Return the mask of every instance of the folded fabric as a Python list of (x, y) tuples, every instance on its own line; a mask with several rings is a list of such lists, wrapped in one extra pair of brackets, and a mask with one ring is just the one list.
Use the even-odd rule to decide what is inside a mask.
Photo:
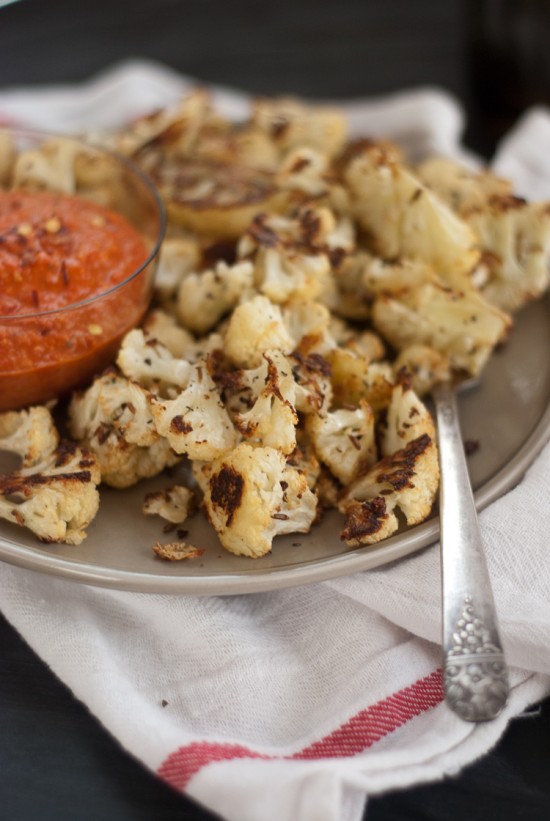
[[(517, 487), (481, 513), (481, 523), (506, 652), (511, 666), (511, 699), (499, 719), (479, 726), (460, 721), (443, 702), (440, 662), (440, 607), (439, 552), (435, 546), (388, 566), (314, 585), (260, 594), (209, 597), (152, 595), (94, 588), (0, 563), (0, 608), (11, 623), (117, 740), (148, 768), (228, 821), (359, 821), (367, 796), (452, 775), (496, 744), (511, 717), (550, 692), (549, 595), (547, 515), (550, 492), (550, 449), (548, 445)], [(118, 67), (81, 87), (16, 91), (0, 93), (0, 116), (33, 126), (68, 131), (108, 128), (145, 110), (175, 100), (193, 82), (159, 66), (140, 62)], [(459, 147), (463, 118), (458, 104), (440, 90), (430, 89), (404, 93), (382, 100), (350, 103), (345, 106), (356, 134), (366, 122), (370, 133), (397, 137), (413, 155), (428, 150), (469, 158)], [(516, 186), (531, 183), (523, 139), (536, 139), (528, 120), (503, 146), (497, 157), (499, 168), (513, 169)], [(228, 112), (243, 111), (246, 97), (220, 88), (216, 92)], [(550, 174), (550, 164), (539, 151), (540, 179)], [(550, 118), (539, 110), (539, 128), (550, 129)], [(550, 182), (539, 186), (537, 196), (550, 197)]]

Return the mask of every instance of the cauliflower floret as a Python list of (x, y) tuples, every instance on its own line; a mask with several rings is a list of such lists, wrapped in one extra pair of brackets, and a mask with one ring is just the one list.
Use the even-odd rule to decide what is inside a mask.
[(333, 393), (330, 379), (331, 369), (329, 361), (318, 353), (303, 355), (297, 351), (289, 357), (295, 382), (295, 406), (297, 410), (305, 414), (316, 414), (323, 417), (331, 405)]
[(337, 347), (327, 356), (331, 366), (331, 379), (334, 395), (334, 404), (338, 407), (356, 407), (361, 399), (365, 399), (374, 410), (378, 411), (386, 407), (389, 403), (394, 381), (393, 371), (389, 362), (372, 362), (359, 350), (348, 347)]
[(344, 145), (347, 132), (347, 122), (341, 111), (328, 106), (314, 105), (307, 105), (293, 98), (260, 98), (253, 101), (252, 119), (253, 123), (270, 135), (282, 152), (304, 145), (323, 152), (330, 156), (336, 155)]
[(300, 355), (305, 356), (314, 353), (325, 356), (337, 345), (331, 333), (331, 317), (329, 309), (323, 303), (312, 301), (292, 300), (283, 307), (282, 316), (291, 340), (291, 346), (289, 350), (297, 351)]
[(117, 364), (125, 376), (130, 380), (137, 382), (143, 387), (157, 394), (166, 395), (170, 393), (170, 389), (180, 388), (186, 385), (189, 379), (192, 366), (187, 360), (174, 357), (167, 347), (142, 329), (133, 329), (127, 333), (122, 342), (117, 359)]
[(235, 446), (237, 439), (237, 434), (210, 373), (207, 360), (202, 360), (192, 365), (188, 383), (174, 399), (152, 398), (151, 409), (157, 432), (166, 439), (176, 453), (187, 455), (190, 459), (207, 460), (216, 458)]
[(383, 458), (366, 473), (355, 480), (347, 489), (338, 506), (346, 516), (346, 523), (341, 537), (350, 545), (373, 544), (389, 536), (398, 529), (399, 523), (395, 510), (399, 508), (404, 515), (409, 526), (420, 523), (429, 516), (436, 494), (439, 482), (439, 465), (433, 420), (425, 407), (414, 393), (406, 376), (402, 373), (394, 389), (388, 410), (386, 426), (381, 445)]
[(485, 170), (477, 172), (466, 170), (451, 160), (442, 158), (433, 158), (420, 165), (419, 172), (421, 178), (449, 204), (472, 228), (478, 236), (482, 254), (481, 266), (474, 276), (479, 276), (481, 291), (488, 301), (507, 311), (516, 311), (530, 300), (540, 296), (548, 286), (550, 274), (548, 262), (550, 255), (550, 211), (547, 203), (528, 203), (513, 194), (511, 183)]
[(164, 107), (154, 112), (135, 119), (130, 125), (126, 125), (122, 131), (114, 135), (114, 149), (135, 159), (145, 153), (149, 153), (155, 156), (158, 150), (183, 157), (194, 149), (201, 129), (212, 115), (212, 102), (210, 94), (204, 89), (198, 87), (178, 101), (176, 105)]
[(26, 410), (5, 412), (0, 415), (0, 449), (14, 453), (22, 457), (22, 468), (31, 467), (37, 464), (48, 454), (52, 453), (59, 443), (59, 435), (50, 412), (45, 406), (35, 406)]
[(305, 475), (308, 486), (312, 491), (315, 490), (321, 473), (322, 467), (316, 455), (313, 445), (304, 430), (299, 428), (297, 431), (297, 445), (295, 449), (287, 458), (287, 466), (295, 468), (299, 472)]
[(363, 283), (365, 271), (372, 257), (364, 251), (346, 254), (339, 264), (334, 267), (334, 289), (325, 300), (336, 315), (352, 320), (363, 320), (369, 318), (372, 299), (370, 292), (365, 288)]
[(201, 259), (200, 247), (196, 238), (190, 237), (168, 237), (163, 241), (160, 252), (158, 266), (155, 279), (155, 290), (162, 299), (168, 299), (174, 295), (187, 275), (194, 271), (199, 267)]
[(226, 355), (233, 363), (242, 368), (252, 368), (261, 364), (263, 355), (269, 349), (279, 349), (285, 352), (290, 352), (294, 347), (292, 338), (285, 324), (280, 307), (269, 300), (266, 296), (259, 295), (247, 301), (242, 303), (235, 308), (230, 318), (225, 332), (224, 349)]
[(157, 433), (151, 411), (151, 395), (147, 390), (110, 370), (94, 381), (87, 390), (74, 395), (69, 406), (69, 426), (71, 434), (76, 440), (84, 442), (96, 455), (99, 461), (102, 481), (109, 485), (119, 488), (129, 487), (141, 479), (155, 476), (165, 468), (177, 463), (180, 459), (172, 450), (169, 443)]
[[(0, 518), (30, 529), (44, 542), (63, 542), (75, 545), (80, 544), (86, 537), (86, 529), (94, 518), (99, 508), (99, 494), (97, 488), (101, 477), (98, 463), (94, 454), (70, 441), (59, 441), (52, 420), (45, 417), (50, 413), (45, 409), (34, 408), (15, 414), (20, 417), (19, 424), (11, 411), (0, 416), (0, 431), (8, 433), (0, 442), (0, 448), (13, 451), (23, 456), (23, 467), (9, 475), (0, 476)], [(36, 437), (29, 428), (33, 421), (37, 423), (39, 432)], [(38, 455), (37, 444), (43, 447), (42, 453)]]
[(219, 261), (214, 269), (187, 275), (178, 290), (176, 310), (179, 319), (186, 328), (198, 334), (203, 334), (211, 330), (225, 314), (239, 302), (253, 287), (254, 269), (252, 264), (246, 261), (230, 266), (223, 261)]
[(242, 442), (236, 449), (208, 464), (202, 464), (197, 471), (203, 475), (198, 481), (205, 493), (204, 502), (207, 514), (218, 535), (223, 546), (232, 553), (257, 558), (270, 552), (275, 535), (298, 532), (308, 533), (317, 515), (317, 500), (315, 494), (309, 490), (305, 475), (286, 465), (284, 455), (277, 449), (251, 446)]
[(468, 283), (470, 273), (478, 261), (477, 239), (473, 230), (442, 200), (401, 163), (391, 158), (380, 145), (370, 144), (352, 160), (345, 171), (345, 178), (354, 199), (355, 216), (368, 233), (375, 253), (387, 259), (407, 257), (428, 262), (449, 285), (463, 287)]
[(147, 515), (157, 515), (174, 524), (181, 524), (193, 513), (196, 508), (196, 500), (195, 493), (190, 489), (181, 485), (173, 485), (173, 486), (154, 492), (146, 494), (143, 505), (143, 513)]
[(486, 300), (506, 311), (516, 311), (528, 302), (538, 297), (547, 289), (550, 279), (550, 206), (546, 203), (528, 203), (518, 197), (493, 197), (484, 209), (468, 214), (467, 221), (478, 233), (483, 251), (481, 268), (485, 269), (487, 280), (480, 289)]
[(478, 170), (471, 170), (449, 158), (440, 156), (433, 156), (425, 160), (416, 168), (416, 172), (422, 181), (440, 196), (453, 210), (462, 215), (474, 209), (483, 208), (492, 197), (508, 196), (513, 193), (511, 182), (495, 175), (486, 169)]
[(313, 415), (306, 418), (305, 429), (313, 444), (318, 457), (331, 471), (343, 485), (348, 485), (355, 477), (360, 469), (372, 465), (376, 461), (377, 455), (375, 436), (375, 416), (367, 401), (361, 400), (356, 410), (340, 409), (330, 412), (323, 418)]
[(292, 298), (315, 299), (328, 288), (331, 267), (326, 245), (328, 237), (335, 229), (334, 216), (327, 208), (303, 207), (295, 217), (261, 214), (254, 219), (238, 244), (238, 254), (241, 259), (250, 259), (254, 265), (254, 281), (258, 290), (276, 303), (283, 303)]
[(264, 363), (251, 373), (243, 372), (243, 383), (252, 389), (254, 398), (252, 407), (248, 411), (236, 413), (235, 424), (244, 438), (253, 440), (263, 446), (277, 448), (286, 455), (293, 451), (296, 445), (296, 428), (298, 417), (295, 407), (296, 386), (290, 361), (280, 352), (276, 350), (264, 353)]
[(83, 149), (74, 141), (63, 138), (55, 138), (46, 142), (36, 149), (31, 149), (21, 152), (16, 160), (13, 175), (13, 188), (38, 191), (45, 190), (68, 194), (72, 194), (76, 191), (75, 168), (75, 154)]
[(403, 293), (397, 298), (380, 294), (373, 306), (372, 320), (375, 327), (398, 351), (413, 344), (427, 345), (449, 359), (452, 368), (473, 375), (479, 374), (494, 347), (504, 339), (511, 325), (511, 319), (496, 307), (491, 305), (475, 291), (455, 291), (445, 287), (435, 278)]
[(179, 325), (175, 317), (171, 314), (161, 309), (157, 308), (148, 312), (142, 326), (149, 339), (150, 338), (156, 339), (166, 347), (174, 357), (192, 359), (191, 355), (194, 350), (195, 344), (195, 339), (193, 335)]
[(413, 390), (419, 397), (429, 393), (435, 385), (451, 378), (451, 366), (448, 358), (432, 348), (424, 345), (415, 344), (404, 348), (393, 363), (393, 367), (396, 374), (404, 368), (411, 374)]
[(329, 159), (326, 155), (315, 149), (308, 146), (302, 146), (292, 150), (285, 157), (276, 174), (276, 183), (280, 189), (299, 193), (308, 197), (319, 198), (328, 192), (330, 184), (327, 175), (329, 171)]

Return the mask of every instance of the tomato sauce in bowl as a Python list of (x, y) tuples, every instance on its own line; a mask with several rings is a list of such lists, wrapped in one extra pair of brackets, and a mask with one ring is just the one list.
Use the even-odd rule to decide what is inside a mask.
[(120, 342), (125, 333), (140, 322), (150, 302), (156, 249), (151, 252), (149, 239), (122, 214), (81, 197), (42, 191), (33, 192), (10, 190), (0, 192), (0, 411), (19, 408), (51, 399), (88, 382), (114, 359)]

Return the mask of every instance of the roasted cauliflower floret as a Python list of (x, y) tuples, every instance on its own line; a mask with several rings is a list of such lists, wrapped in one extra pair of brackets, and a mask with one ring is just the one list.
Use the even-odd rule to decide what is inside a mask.
[(284, 158), (276, 174), (276, 181), (279, 188), (302, 196), (314, 198), (322, 197), (328, 193), (330, 186), (329, 176), (330, 167), (329, 158), (324, 154), (308, 146), (302, 146), (289, 152)]
[(513, 312), (545, 291), (549, 283), (550, 235), (550, 208), (548, 203), (529, 203), (513, 194), (511, 183), (486, 171), (469, 171), (451, 160), (437, 157), (427, 160), (419, 168), (420, 177), (449, 204), (476, 233), (482, 253), (481, 265), (475, 275), (479, 278), (481, 291), (488, 301), (507, 311)]
[[(0, 439), (0, 449), (10, 450), (23, 456), (23, 466), (9, 475), (0, 476), (0, 518), (30, 529), (44, 542), (63, 542), (75, 545), (80, 544), (86, 536), (86, 529), (94, 518), (99, 508), (99, 494), (97, 488), (100, 481), (100, 472), (97, 460), (94, 454), (70, 441), (58, 441), (52, 419), (46, 420), (49, 410), (35, 408), (28, 411), (0, 415), (0, 431), (8, 434)], [(35, 420), (40, 432), (36, 437), (29, 431), (29, 425)], [(43, 449), (40, 455), (36, 448), (39, 443)], [(18, 425), (15, 416), (21, 417)]]
[(214, 268), (197, 273), (195, 272), (188, 274), (178, 289), (176, 313), (184, 327), (197, 334), (204, 334), (210, 331), (227, 312), (238, 304), (245, 295), (253, 290), (254, 268), (250, 262), (245, 261), (229, 266), (223, 261), (219, 261)]
[(347, 132), (347, 125), (343, 114), (335, 108), (318, 105), (307, 105), (293, 98), (260, 98), (253, 101), (252, 122), (269, 134), (282, 153), (304, 145), (333, 156), (343, 147)]
[(461, 215), (480, 208), (484, 208), (489, 200), (493, 197), (506, 197), (513, 194), (511, 182), (495, 175), (486, 169), (478, 170), (470, 169), (450, 158), (439, 156), (433, 156), (425, 160), (416, 168), (416, 172), (422, 181), (435, 192), (454, 210)]
[(547, 289), (550, 279), (550, 205), (546, 203), (528, 203), (519, 197), (492, 197), (485, 209), (469, 213), (467, 222), (477, 231), (483, 251), (481, 268), (485, 270), (487, 276), (480, 289), (486, 300), (506, 311), (515, 312), (528, 302), (538, 297)]
[(329, 361), (318, 353), (312, 353), (303, 355), (296, 350), (289, 358), (295, 383), (295, 406), (298, 411), (306, 415), (313, 414), (325, 416), (332, 402), (333, 391), (330, 378), (331, 374), (331, 367)]
[(295, 408), (296, 385), (294, 379), (291, 363), (279, 350), (265, 352), (263, 364), (253, 371), (242, 372), (242, 384), (250, 389), (253, 403), (250, 409), (235, 415), (235, 424), (242, 436), (263, 446), (276, 448), (286, 455), (292, 452), (296, 446), (296, 426), (298, 422), (298, 415)]
[(333, 290), (325, 300), (336, 316), (358, 321), (369, 319), (372, 300), (372, 296), (369, 290), (364, 286), (364, 278), (365, 270), (371, 259), (370, 255), (363, 251), (345, 255), (338, 265), (334, 267)]
[(10, 411), (0, 414), (0, 449), (17, 454), (22, 458), (22, 467), (27, 468), (36, 465), (56, 448), (59, 442), (59, 435), (50, 412), (45, 406), (35, 406), (26, 410), (18, 411)]
[(313, 415), (307, 417), (305, 427), (319, 459), (324, 463), (343, 485), (348, 485), (355, 477), (360, 469), (374, 464), (377, 458), (377, 451), (375, 437), (375, 419), (373, 411), (365, 400), (361, 400), (357, 409), (338, 409), (330, 412), (324, 417)]
[(207, 514), (218, 535), (223, 546), (232, 553), (257, 558), (271, 551), (273, 538), (277, 535), (298, 532), (305, 533), (309, 531), (317, 515), (317, 500), (315, 495), (308, 487), (305, 475), (293, 468), (287, 466), (283, 454), (275, 448), (254, 447), (242, 442), (236, 449), (210, 463), (197, 466), (196, 473), (203, 473), (199, 483), (204, 490), (204, 503)]
[(227, 162), (189, 157), (175, 162), (163, 162), (149, 171), (158, 188), (166, 206), (169, 219), (173, 225), (195, 232), (200, 236), (221, 239), (239, 237), (258, 213), (269, 213), (276, 208), (277, 190), (275, 186), (273, 173), (263, 169), (251, 168), (242, 163)]
[(439, 465), (433, 420), (425, 407), (414, 393), (406, 374), (402, 374), (394, 390), (388, 411), (386, 426), (381, 445), (383, 458), (364, 474), (357, 477), (347, 489), (339, 504), (340, 509), (346, 516), (346, 523), (341, 536), (350, 546), (375, 543), (395, 532), (400, 524), (395, 510), (400, 508), (409, 526), (420, 523), (429, 516), (437, 492), (439, 481)]
[(315, 353), (325, 357), (336, 347), (336, 342), (332, 335), (331, 328), (331, 316), (328, 307), (320, 302), (305, 300), (292, 300), (283, 307), (282, 316), (291, 341), (291, 350), (305, 356)]
[(156, 339), (166, 347), (174, 357), (192, 360), (196, 341), (192, 334), (180, 326), (176, 318), (173, 314), (159, 308), (154, 308), (148, 312), (142, 324), (143, 329), (149, 339)]
[(146, 494), (143, 505), (143, 512), (147, 515), (157, 515), (174, 524), (182, 524), (196, 509), (196, 499), (194, 491), (182, 485), (174, 485), (164, 489)]
[(449, 359), (453, 369), (475, 375), (479, 374), (496, 345), (504, 339), (511, 326), (510, 317), (491, 304), (474, 290), (458, 291), (445, 287), (435, 277), (416, 288), (405, 291), (397, 298), (381, 294), (373, 304), (372, 319), (375, 328), (398, 350), (417, 344), (426, 345)]
[(141, 329), (137, 328), (128, 332), (122, 342), (117, 358), (117, 365), (128, 379), (138, 383), (143, 387), (157, 394), (166, 395), (186, 385), (190, 376), (192, 366), (186, 359), (174, 357), (169, 349), (155, 338)]
[(157, 433), (151, 411), (151, 394), (139, 385), (119, 375), (115, 371), (110, 371), (95, 380), (87, 390), (74, 394), (69, 407), (69, 426), (71, 434), (77, 441), (82, 442), (97, 455), (100, 467), (102, 482), (118, 488), (130, 487), (141, 479), (155, 476), (165, 468), (177, 463), (180, 459), (172, 450), (169, 443)]
[(435, 385), (451, 378), (451, 368), (449, 359), (434, 349), (424, 345), (411, 345), (400, 352), (393, 364), (394, 370), (396, 374), (404, 368), (411, 374), (413, 391), (420, 397), (429, 393)]
[(156, 159), (158, 154), (162, 152), (170, 155), (185, 156), (194, 150), (201, 130), (213, 115), (211, 95), (204, 89), (195, 89), (173, 105), (167, 106), (138, 118), (113, 136), (113, 146), (118, 152), (142, 161)]
[(368, 235), (373, 251), (385, 259), (408, 257), (425, 261), (432, 266), (447, 284), (463, 288), (469, 281), (470, 273), (479, 260), (476, 235), (472, 229), (441, 199), (404, 165), (392, 159), (380, 145), (372, 144), (351, 160), (345, 172), (345, 178), (352, 194), (355, 216)]
[(239, 242), (238, 253), (240, 258), (252, 261), (254, 265), (254, 282), (257, 289), (275, 303), (283, 303), (293, 298), (314, 300), (328, 288), (331, 267), (327, 249), (327, 241), (335, 226), (334, 216), (327, 208), (303, 207), (295, 217), (261, 214), (255, 218)]
[(63, 138), (55, 138), (43, 143), (39, 148), (23, 151), (17, 156), (14, 167), (12, 184), (14, 188), (36, 191), (45, 190), (68, 194), (73, 194), (76, 190), (75, 167), (75, 155), (81, 149), (76, 142)]
[(331, 368), (331, 380), (333, 388), (334, 405), (338, 407), (356, 407), (363, 398), (376, 412), (384, 408), (389, 404), (394, 381), (394, 376), (391, 366), (388, 362), (371, 362), (362, 352), (351, 347), (337, 347), (328, 356)]
[(252, 368), (261, 364), (263, 355), (267, 350), (278, 349), (289, 353), (294, 347), (293, 340), (284, 321), (280, 307), (269, 300), (266, 296), (259, 295), (238, 305), (231, 314), (225, 334), (224, 349), (227, 356), (237, 366), (243, 368)]
[(210, 374), (208, 362), (203, 360), (193, 364), (187, 383), (174, 399), (152, 398), (151, 409), (157, 431), (169, 444), (175, 453), (184, 454), (193, 460), (205, 460), (214, 459), (234, 447), (237, 441), (237, 433), (222, 401), (217, 387)]
[(200, 245), (195, 237), (166, 237), (163, 242), (160, 250), (159, 259), (155, 280), (155, 290), (161, 299), (168, 299), (176, 293), (180, 285), (187, 275), (197, 270), (201, 261)]

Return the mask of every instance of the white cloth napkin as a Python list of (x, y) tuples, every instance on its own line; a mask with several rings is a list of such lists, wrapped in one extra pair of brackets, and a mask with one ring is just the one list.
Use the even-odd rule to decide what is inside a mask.
[[(442, 700), (439, 640), (440, 630), (439, 556), (436, 546), (389, 566), (320, 584), (268, 593), (227, 597), (198, 597), (136, 594), (90, 587), (0, 563), (0, 607), (16, 629), (123, 746), (151, 770), (228, 821), (359, 821), (369, 795), (453, 775), (496, 743), (511, 718), (550, 692), (549, 594), (547, 501), (550, 496), (550, 449), (548, 445), (518, 487), (483, 511), (481, 523), (511, 675), (512, 691), (508, 706), (498, 720), (482, 725), (467, 724), (454, 716)], [(110, 127), (146, 110), (176, 100), (190, 81), (158, 65), (140, 62), (120, 66), (82, 86), (0, 93), (0, 117), (48, 129), (73, 131)], [(394, 136), (408, 144), (412, 154), (436, 150), (470, 159), (459, 147), (463, 120), (459, 105), (438, 89), (423, 89), (375, 101), (346, 104), (353, 130)], [(550, 197), (550, 163), (543, 151), (533, 151), (541, 132), (550, 132), (550, 117), (538, 110), (503, 145), (496, 162), (521, 187), (538, 180), (537, 196)], [(246, 98), (228, 90), (218, 89), (219, 100), (229, 114), (245, 110)]]

